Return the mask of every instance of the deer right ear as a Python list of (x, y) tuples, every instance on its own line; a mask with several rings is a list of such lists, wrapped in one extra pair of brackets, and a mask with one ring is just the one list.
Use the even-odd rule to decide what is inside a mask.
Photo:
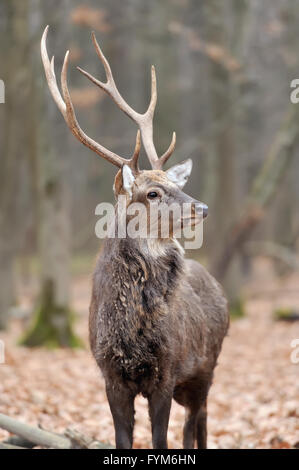
[(165, 171), (169, 179), (176, 184), (181, 189), (184, 187), (191, 173), (192, 169), (192, 159), (188, 159), (176, 165)]

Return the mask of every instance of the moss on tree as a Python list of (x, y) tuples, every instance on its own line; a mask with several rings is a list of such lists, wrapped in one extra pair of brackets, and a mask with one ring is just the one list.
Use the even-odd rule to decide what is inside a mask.
[(55, 301), (54, 290), (54, 286), (52, 281), (49, 280), (44, 282), (39, 303), (34, 314), (32, 324), (29, 329), (20, 340), (20, 344), (30, 347), (45, 346), (50, 348), (63, 347), (69, 347), (73, 348), (82, 346), (82, 342), (75, 334), (73, 330), (74, 312), (67, 307), (58, 306)]
[(230, 315), (231, 319), (235, 319), (244, 317), (245, 315), (245, 308), (243, 299), (241, 299), (240, 297), (238, 298), (232, 302), (229, 308)]
[(276, 321), (286, 321), (290, 322), (297, 321), (299, 320), (299, 313), (293, 309), (291, 308), (278, 308), (273, 312), (273, 316)]

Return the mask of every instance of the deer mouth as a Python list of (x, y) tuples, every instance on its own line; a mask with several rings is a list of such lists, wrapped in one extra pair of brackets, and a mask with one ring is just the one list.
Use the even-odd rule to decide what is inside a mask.
[(190, 213), (186, 215), (187, 216), (181, 218), (181, 224), (187, 226), (195, 226), (202, 222), (208, 215), (208, 207), (207, 205), (203, 203), (198, 201), (194, 201), (193, 203), (192, 201), (191, 215)]
[(193, 227), (197, 225), (202, 222), (204, 217), (200, 216), (202, 217), (196, 215), (196, 216), (189, 217), (185, 217), (181, 219), (181, 228), (188, 227)]
[(196, 204), (195, 207), (192, 212), (191, 217), (190, 216), (181, 218), (181, 223), (183, 229), (183, 226), (190, 226), (192, 227), (197, 225), (203, 221), (208, 215), (208, 206), (204, 205), (206, 204)]

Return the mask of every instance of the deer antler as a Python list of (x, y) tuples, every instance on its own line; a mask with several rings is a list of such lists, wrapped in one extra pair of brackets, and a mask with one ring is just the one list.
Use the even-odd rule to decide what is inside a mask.
[(141, 142), (140, 137), (140, 131), (137, 132), (135, 148), (133, 155), (130, 160), (122, 157), (107, 149), (86, 135), (79, 125), (75, 113), (68, 88), (67, 79), (67, 74), (69, 55), (69, 51), (66, 52), (61, 75), (61, 84), (63, 99), (58, 87), (54, 67), (54, 55), (50, 63), (47, 51), (46, 42), (49, 26), (47, 26), (44, 31), (41, 41), (41, 55), (49, 88), (54, 100), (63, 116), (68, 126), (77, 139), (99, 155), (113, 164), (120, 168), (125, 164), (129, 165), (136, 173), (138, 170), (138, 159), (140, 151)]
[(153, 120), (157, 97), (156, 77), (154, 65), (152, 66), (151, 73), (151, 99), (147, 111), (143, 114), (138, 113), (128, 105), (119, 92), (116, 86), (109, 63), (103, 53), (97, 41), (94, 33), (92, 33), (92, 39), (96, 52), (104, 67), (107, 79), (106, 83), (100, 81), (84, 70), (79, 67), (76, 68), (91, 81), (98, 86), (112, 98), (120, 109), (126, 113), (140, 128), (142, 140), (144, 145), (147, 156), (153, 169), (161, 169), (172, 154), (175, 148), (176, 138), (175, 131), (173, 134), (172, 140), (170, 145), (166, 152), (159, 159), (153, 140)]

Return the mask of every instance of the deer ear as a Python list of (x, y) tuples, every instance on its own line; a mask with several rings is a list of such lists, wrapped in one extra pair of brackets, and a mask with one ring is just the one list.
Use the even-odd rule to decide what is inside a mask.
[(166, 171), (166, 173), (169, 179), (174, 183), (181, 189), (184, 187), (191, 173), (193, 164), (191, 159), (188, 159), (183, 162), (179, 164), (175, 165)]
[(128, 165), (123, 165), (122, 170), (122, 185), (125, 192), (129, 195), (130, 199), (132, 198), (132, 190), (135, 180), (135, 178), (131, 169)]

